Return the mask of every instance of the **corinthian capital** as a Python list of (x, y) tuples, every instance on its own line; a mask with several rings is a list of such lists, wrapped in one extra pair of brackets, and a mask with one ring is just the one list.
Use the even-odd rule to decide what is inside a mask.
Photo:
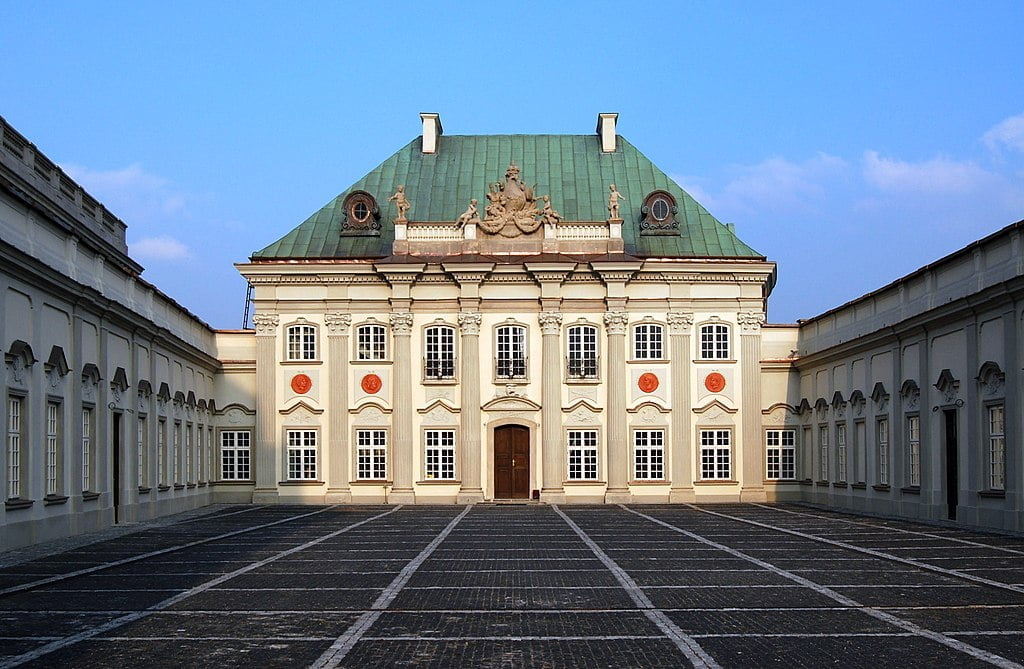
[(557, 312), (541, 312), (538, 316), (539, 321), (543, 335), (558, 335), (563, 317), (561, 313)]
[(482, 317), (480, 313), (474, 312), (463, 312), (458, 314), (458, 324), (463, 334), (474, 335), (479, 334)]
[(684, 332), (692, 326), (694, 321), (694, 317), (693, 313), (685, 312), (669, 312), (666, 317), (671, 333), (675, 334), (679, 334)]
[(765, 314), (760, 312), (741, 312), (737, 314), (737, 319), (743, 332), (757, 332), (766, 321)]
[(604, 314), (604, 322), (609, 335), (625, 335), (628, 323), (628, 314), (624, 311), (609, 312)]
[(256, 336), (272, 336), (276, 334), (276, 329), (280, 322), (278, 314), (258, 313), (253, 315), (253, 323), (256, 329)]
[(345, 335), (349, 333), (352, 318), (351, 314), (337, 313), (326, 314), (324, 318), (328, 329), (329, 335)]
[(390, 314), (390, 321), (392, 332), (396, 335), (407, 335), (411, 334), (414, 319), (412, 314), (408, 312), (400, 312)]

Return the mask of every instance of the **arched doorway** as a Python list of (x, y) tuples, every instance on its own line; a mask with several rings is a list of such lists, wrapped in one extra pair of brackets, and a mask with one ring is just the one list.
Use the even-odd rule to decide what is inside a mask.
[(499, 499), (530, 499), (530, 433), (528, 428), (518, 425), (507, 425), (495, 428), (494, 433), (494, 498)]

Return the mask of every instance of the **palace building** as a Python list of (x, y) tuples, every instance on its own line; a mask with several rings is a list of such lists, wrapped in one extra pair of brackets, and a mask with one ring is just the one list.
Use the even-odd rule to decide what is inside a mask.
[(1024, 347), (1022, 221), (853, 302), (792, 326), (765, 323), (777, 266), (744, 243), (616, 131), (617, 114), (599, 114), (596, 132), (586, 135), (444, 135), (438, 114), (421, 114), (422, 133), (287, 234), (236, 266), (253, 288), (254, 330), (215, 331), (139, 277), (143, 269), (128, 256), (121, 223), (5, 122), (0, 153), (0, 344), (4, 349), (3, 546), (10, 547), (217, 502), (296, 503), (465, 503), (518, 499), (557, 503), (660, 503), (803, 500), (839, 508), (1024, 531), (1021, 382)]

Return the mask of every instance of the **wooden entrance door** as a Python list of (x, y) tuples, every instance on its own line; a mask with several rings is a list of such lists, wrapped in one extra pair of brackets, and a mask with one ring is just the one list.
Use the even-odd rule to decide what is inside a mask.
[(530, 455), (530, 437), (528, 428), (520, 426), (511, 425), (496, 428), (494, 432), (494, 498), (515, 499), (529, 499), (530, 495), (529, 459)]

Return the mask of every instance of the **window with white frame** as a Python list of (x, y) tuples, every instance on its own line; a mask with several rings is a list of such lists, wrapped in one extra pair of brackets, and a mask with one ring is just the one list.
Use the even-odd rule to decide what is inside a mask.
[(251, 433), (247, 430), (239, 430), (237, 431), (224, 431), (220, 432), (221, 452), (221, 479), (229, 481), (234, 480), (249, 480), (251, 476)]
[(81, 461), (82, 491), (90, 491), (93, 485), (93, 462), (94, 420), (94, 409), (86, 406), (82, 411)]
[(828, 481), (829, 445), (829, 429), (827, 425), (819, 426), (819, 434), (820, 472), (819, 480), (824, 481)]
[(137, 464), (138, 470), (137, 474), (139, 487), (146, 487), (148, 481), (147, 470), (147, 454), (148, 444), (147, 421), (146, 416), (139, 416), (137, 422)]
[(60, 404), (55, 402), (47, 402), (46, 427), (46, 448), (45, 495), (55, 495), (59, 493), (60, 470), (59, 466), (60, 430)]
[(428, 379), (450, 379), (455, 378), (455, 330), (452, 326), (437, 325), (425, 328), (424, 377)]
[(7, 405), (7, 437), (6, 441), (7, 461), (7, 498), (19, 498), (22, 493), (22, 474), (21, 465), (23, 433), (23, 399), (19, 397), (9, 397)]
[(1005, 422), (1004, 405), (988, 406), (988, 438), (989, 472), (989, 489), (994, 490), (1005, 490)]
[(316, 328), (311, 325), (298, 324), (287, 327), (286, 331), (287, 353), (287, 361), (317, 360), (316, 337)]
[(387, 351), (386, 342), (386, 330), (383, 325), (375, 324), (365, 324), (359, 326), (356, 330), (357, 360), (385, 360)]
[(185, 473), (186, 481), (190, 482), (194, 481), (193, 474), (193, 424), (187, 423), (185, 429), (185, 448), (184, 452), (185, 466)]
[(207, 426), (207, 438), (206, 442), (207, 446), (207, 457), (206, 461), (207, 469), (206, 476), (207, 480), (212, 480), (214, 464), (214, 428), (211, 426)]
[(205, 474), (207, 470), (206, 463), (206, 450), (204, 447), (204, 425), (199, 423), (196, 427), (196, 454), (195, 458), (196, 464), (196, 477), (199, 482), (205, 481)]
[(171, 467), (173, 483), (177, 485), (181, 483), (181, 474), (180, 455), (182, 438), (181, 436), (182, 426), (180, 422), (175, 422), (173, 426), (173, 438), (171, 446)]
[(701, 452), (701, 478), (707, 480), (731, 480), (731, 431), (727, 429), (700, 430)]
[(659, 360), (664, 358), (664, 329), (661, 325), (648, 323), (641, 323), (634, 326), (633, 331), (633, 357), (638, 360), (651, 359)]
[(920, 459), (920, 417), (915, 415), (907, 417), (907, 436), (909, 465), (908, 470), (908, 484), (913, 487), (920, 487), (921, 464)]
[(843, 482), (847, 482), (847, 459), (846, 426), (845, 422), (836, 425), (837, 469), (837, 481)]
[(700, 329), (700, 350), (702, 359), (728, 359), (730, 355), (729, 337), (730, 329), (728, 325), (720, 323), (703, 324)]
[(665, 458), (664, 454), (665, 434), (664, 430), (635, 430), (633, 434), (634, 468), (634, 480), (660, 480), (665, 478), (664, 465)]
[(567, 344), (568, 348), (567, 365), (567, 374), (569, 378), (584, 379), (593, 379), (598, 378), (597, 328), (590, 325), (572, 325), (567, 330)]
[(158, 485), (167, 486), (167, 429), (166, 420), (160, 418), (158, 422), (157, 443), (157, 481)]
[(770, 480), (791, 480), (796, 478), (796, 465), (795, 430), (766, 430), (766, 478)]
[(496, 335), (497, 341), (496, 354), (496, 377), (501, 378), (526, 378), (526, 328), (518, 325), (505, 325), (497, 328)]
[(455, 480), (455, 431), (450, 429), (436, 430), (425, 430), (425, 478), (429, 480)]
[(287, 471), (289, 480), (317, 480), (317, 430), (286, 430), (287, 450)]
[(889, 485), (889, 422), (887, 418), (880, 418), (877, 422), (877, 465), (878, 463), (877, 476), (879, 485)]
[(598, 480), (598, 430), (569, 430), (567, 434), (568, 450), (568, 480)]
[(387, 430), (356, 430), (357, 462), (357, 478), (364, 480), (387, 480)]

